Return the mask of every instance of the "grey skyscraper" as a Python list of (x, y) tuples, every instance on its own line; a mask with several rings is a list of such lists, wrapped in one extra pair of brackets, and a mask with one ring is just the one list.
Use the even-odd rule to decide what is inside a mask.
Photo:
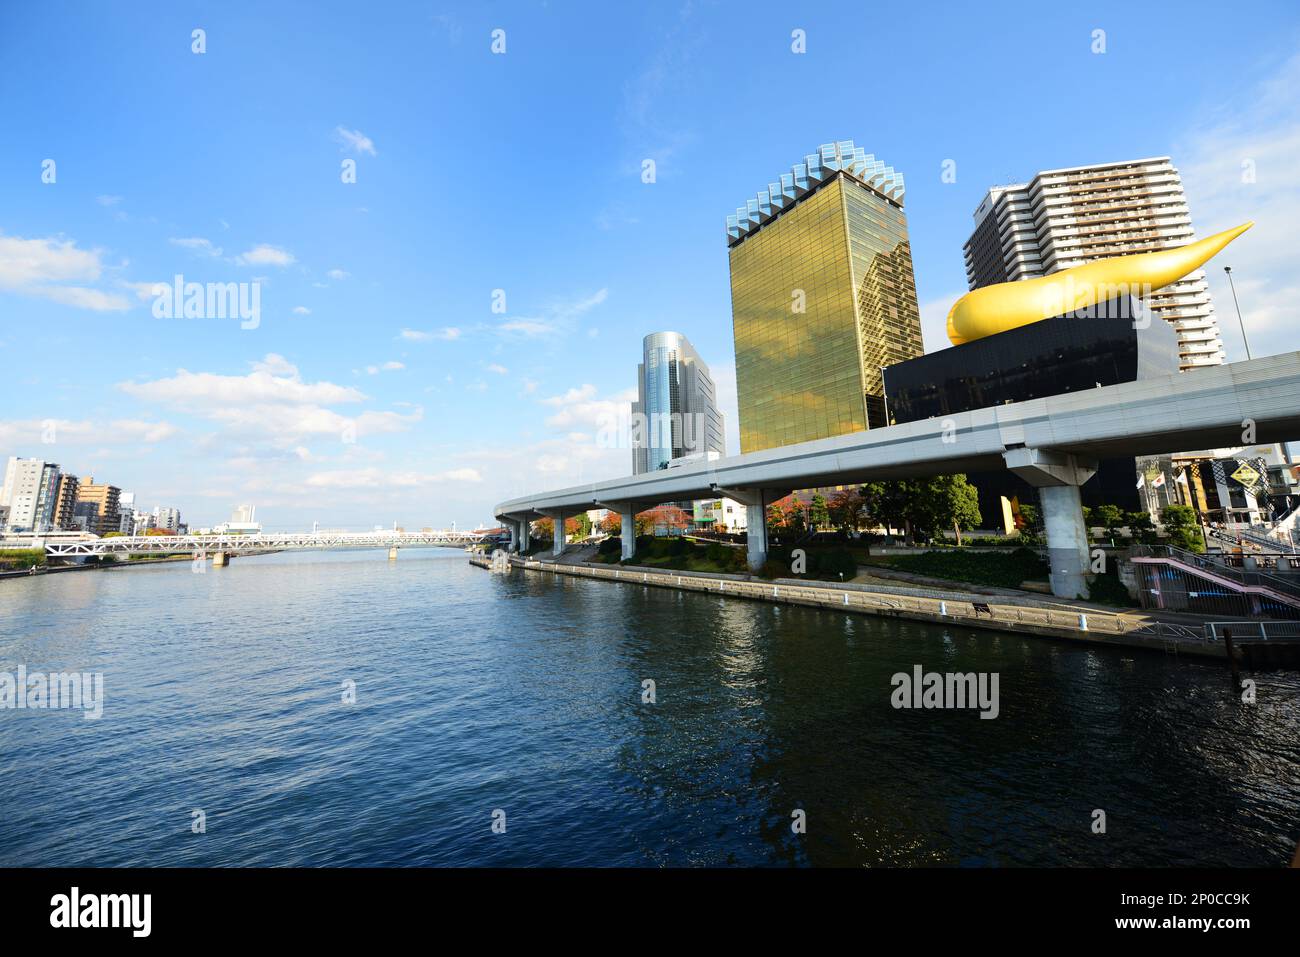
[(715, 387), (707, 366), (684, 335), (673, 332), (660, 332), (646, 336), (643, 343), (643, 361), (638, 368), (638, 401), (632, 404), (633, 474), (666, 468), (673, 459), (699, 455), (704, 458), (725, 456), (723, 417), (717, 408)]

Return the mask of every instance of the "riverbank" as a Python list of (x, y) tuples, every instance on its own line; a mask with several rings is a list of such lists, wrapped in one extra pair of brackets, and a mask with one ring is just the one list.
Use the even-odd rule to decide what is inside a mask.
[[(35, 574), (29, 569), (9, 571), (0, 571), (0, 580), (11, 578), (31, 578), (53, 573), (80, 572), (99, 570), (105, 571), (168, 563), (191, 562), (195, 559), (188, 553), (158, 557), (139, 558), (123, 561), (100, 562), (62, 565), (38, 565)], [(248, 557), (276, 553), (275, 549), (266, 549), (241, 553), (242, 557)]]
[[(1054, 602), (1032, 603), (1024, 597), (1013, 602), (989, 600), (958, 591), (945, 593), (926, 588), (926, 595), (902, 588), (882, 588), (859, 584), (811, 583), (789, 579), (755, 580), (747, 576), (659, 570), (633, 566), (614, 567), (579, 563), (555, 563), (511, 556), (510, 565), (528, 571), (575, 576), (621, 583), (698, 592), (772, 603), (818, 607), (852, 613), (906, 619), (933, 624), (957, 624), (967, 627), (1122, 648), (1214, 659), (1227, 659), (1224, 645), (1206, 639), (1191, 625), (1161, 621), (1139, 612), (1127, 614), (1097, 609), (1064, 608)], [(483, 569), (492, 567), (489, 559), (470, 557), (470, 563)]]

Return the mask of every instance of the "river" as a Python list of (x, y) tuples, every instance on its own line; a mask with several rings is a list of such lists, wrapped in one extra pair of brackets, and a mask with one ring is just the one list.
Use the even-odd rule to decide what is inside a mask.
[[(1237, 701), (1222, 665), (1031, 638), (531, 573), (492, 574), (468, 565), (463, 551), (411, 549), (390, 563), (384, 551), (258, 555), (198, 575), (185, 563), (0, 581), (0, 670), (102, 672), (104, 714), (95, 721), (74, 710), (0, 710), (0, 865), (811, 865), (816, 866), (1283, 865), (1300, 839), (1300, 674), (1256, 673), (1257, 704)], [(891, 677), (916, 665), (928, 671), (998, 673), (999, 714), (987, 721), (975, 710), (894, 709)], [(1105, 812), (1105, 833), (1093, 833), (1096, 810)], [(642, 701), (646, 679), (654, 681), (654, 704)], [(791, 830), (800, 810), (807, 832)]]

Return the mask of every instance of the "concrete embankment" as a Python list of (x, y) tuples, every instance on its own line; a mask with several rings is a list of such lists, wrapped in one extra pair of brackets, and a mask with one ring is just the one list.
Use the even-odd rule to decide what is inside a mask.
[[(1164, 623), (1139, 613), (1126, 614), (1093, 610), (1077, 611), (1042, 605), (1002, 603), (955, 591), (949, 596), (928, 589), (926, 595), (904, 594), (902, 588), (877, 591), (861, 586), (843, 586), (828, 582), (808, 582), (783, 579), (772, 581), (734, 576), (622, 566), (551, 563), (511, 555), (511, 566), (529, 571), (598, 579), (612, 582), (708, 593), (726, 597), (824, 608), (849, 613), (866, 614), (1075, 641), (1114, 648), (1128, 648), (1224, 660), (1226, 653), (1223, 644), (1204, 639), (1191, 627)], [(470, 563), (483, 568), (491, 568), (489, 559), (471, 556)]]

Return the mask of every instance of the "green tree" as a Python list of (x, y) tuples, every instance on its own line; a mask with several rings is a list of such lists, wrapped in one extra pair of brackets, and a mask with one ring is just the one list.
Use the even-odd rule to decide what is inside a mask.
[(814, 531), (830, 524), (830, 514), (827, 499), (819, 492), (813, 495), (809, 509), (809, 522)]
[(860, 494), (864, 502), (864, 511), (888, 530), (895, 528), (909, 530), (909, 524), (907, 503), (909, 498), (905, 483), (901, 479), (867, 483), (862, 488)]
[(1124, 524), (1124, 512), (1116, 505), (1102, 505), (1093, 510), (1095, 519), (1105, 530), (1105, 534), (1114, 546), (1118, 528)]
[(915, 528), (926, 538), (933, 538), (943, 529), (954, 528), (959, 545), (961, 530), (976, 527), (982, 519), (978, 504), (978, 492), (962, 473), (905, 482), (905, 514)]
[(1156, 529), (1149, 514), (1145, 511), (1130, 512), (1127, 517), (1127, 523), (1135, 541), (1147, 545), (1156, 543)]
[(1201, 553), (1205, 551), (1204, 537), (1195, 510), (1189, 505), (1168, 505), (1161, 509), (1161, 521), (1169, 538), (1171, 545), (1189, 552)]

